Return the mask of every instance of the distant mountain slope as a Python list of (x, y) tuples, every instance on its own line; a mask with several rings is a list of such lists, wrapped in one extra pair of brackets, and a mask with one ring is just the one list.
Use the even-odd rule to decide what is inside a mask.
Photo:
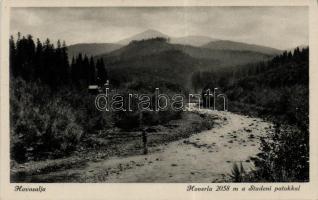
[(170, 37), (170, 36), (155, 30), (150, 29), (145, 31), (127, 38), (119, 41), (117, 43), (122, 45), (126, 45), (130, 43), (132, 41), (137, 41), (150, 39), (159, 37), (164, 38), (169, 38), (171, 43), (176, 44), (189, 45), (198, 47), (208, 43), (212, 41), (216, 41), (217, 39), (205, 36), (194, 36), (174, 37)]
[(219, 67), (226, 66), (234, 66), (241, 65), (249, 63), (253, 63), (270, 59), (273, 56), (266, 54), (265, 54), (258, 52), (242, 50), (243, 51), (237, 50), (216, 50), (204, 48), (196, 47), (185, 45), (180, 45), (176, 44), (175, 47), (176, 48), (183, 51), (184, 52), (193, 57), (200, 59), (214, 60), (218, 61), (218, 65)]
[(97, 57), (102, 57), (107, 62), (115, 61), (115, 60), (119, 61), (126, 60), (131, 58), (150, 55), (155, 54), (166, 51), (174, 50), (178, 50), (194, 58), (201, 60), (201, 62), (205, 62), (209, 61), (213, 62), (213, 65), (207, 65), (207, 67), (213, 67), (232, 66), (262, 61), (271, 58), (271, 56), (257, 52), (249, 51), (225, 50), (213, 50), (206, 48), (195, 47), (188, 45), (172, 44), (160, 39), (153, 39), (149, 40), (145, 40), (131, 43), (128, 45), (107, 54), (100, 55)]
[(186, 36), (184, 37), (179, 37), (171, 38), (170, 41), (171, 43), (176, 44), (190, 45), (192, 46), (199, 47), (213, 41), (217, 41), (217, 39), (214, 39), (210, 37), (202, 36)]
[(227, 40), (220, 40), (218, 41), (214, 41), (204, 45), (201, 47), (215, 50), (226, 50), (245, 51), (250, 51), (257, 52), (270, 55), (274, 55), (282, 53), (282, 51), (274, 48), (257, 45), (231, 41)]
[(160, 37), (165, 38), (169, 38), (169, 36), (164, 34), (160, 32), (155, 30), (150, 29), (143, 32), (127, 38), (119, 41), (117, 43), (122, 45), (126, 45), (130, 43), (130, 42), (135, 40), (136, 41), (149, 39), (154, 38)]
[(188, 87), (190, 75), (196, 70), (205, 69), (211, 65), (217, 65), (218, 61), (210, 59), (210, 60), (199, 59), (195, 58), (184, 52), (178, 46), (169, 43), (162, 39), (155, 39), (145, 40), (133, 42), (128, 45), (121, 48), (108, 54), (96, 56), (94, 59), (103, 58), (111, 74), (113, 80), (120, 80), (117, 85), (125, 83), (138, 82), (147, 82), (147, 85), (155, 85), (159, 82), (164, 85), (171, 84), (175, 87)]
[(267, 60), (272, 57), (268, 55), (256, 52), (246, 51), (222, 50), (214, 50), (186, 45), (172, 44), (161, 38), (152, 39), (132, 42), (130, 44), (112, 52), (94, 57), (95, 59), (102, 58), (110, 71), (112, 79), (118, 82), (112, 84), (119, 85), (148, 80), (146, 85), (151, 85), (151, 82), (156, 81), (163, 81), (166, 83), (170, 83), (185, 88), (191, 88), (191, 83), (190, 79), (192, 74), (197, 71), (212, 70), (229, 65), (234, 66), (242, 64)]
[(138, 85), (142, 85), (144, 87), (149, 88), (150, 91), (157, 87), (164, 88), (168, 88), (176, 91), (179, 88), (185, 89), (190, 87), (191, 83), (190, 79), (193, 72), (200, 69), (204, 64), (200, 60), (193, 58), (186, 54), (181, 51), (175, 50), (170, 50), (166, 51), (162, 51), (154, 54), (143, 55), (145, 56), (130, 57), (129, 59), (119, 60), (107, 64), (109, 71), (110, 75), (111, 83), (117, 85), (129, 85), (134, 87), (138, 87)]
[[(149, 55), (173, 49), (173, 45), (169, 43), (165, 42), (158, 38), (159, 39), (151, 39), (132, 42), (126, 46), (123, 46), (123, 47), (108, 54), (101, 55), (98, 57), (111, 58), (109, 57), (114, 58), (127, 59), (132, 57)], [(106, 58), (105, 61), (107, 60)]]
[[(109, 54), (107, 57), (112, 57), (116, 56), (125, 57), (132, 57), (136, 55), (145, 55), (173, 49), (180, 50), (195, 58), (206, 59), (219, 60), (222, 65), (234, 65), (260, 61), (274, 55), (281, 53), (281, 51), (273, 48), (256, 45), (230, 41), (220, 40), (205, 36), (170, 37), (167, 35), (155, 30), (150, 29), (143, 32), (122, 40), (117, 43), (106, 43), (76, 44), (68, 47), (69, 59), (81, 53), (90, 56), (104, 55)], [(169, 43), (153, 42), (155, 46), (151, 46), (149, 42), (142, 43), (142, 41), (146, 41), (150, 39), (154, 39), (157, 38), (164, 38), (169, 40)], [(138, 42), (138, 46), (129, 44), (134, 41), (134, 43)], [(108, 54), (113, 51), (115, 53)]]
[(111, 43), (79, 43), (81, 44), (76, 44), (68, 46), (68, 55), (70, 60), (71, 60), (73, 56), (77, 56), (80, 52), (81, 53), (84, 55), (86, 54), (88, 56), (96, 56), (96, 55), (108, 53), (115, 50), (120, 48), (122, 45)]

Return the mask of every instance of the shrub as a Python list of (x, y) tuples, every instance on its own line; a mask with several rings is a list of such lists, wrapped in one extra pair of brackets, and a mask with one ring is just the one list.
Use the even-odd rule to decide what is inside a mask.
[(269, 133), (269, 137), (261, 139), (261, 153), (258, 154), (256, 158), (253, 158), (254, 163), (256, 168), (252, 173), (253, 175), (251, 180), (255, 181), (284, 182), (296, 182), (309, 181), (309, 133), (305, 131), (301, 130), (297, 127), (288, 125), (282, 125), (276, 124), (274, 132)]
[(238, 163), (234, 163), (233, 166), (230, 177), (231, 177), (231, 179), (235, 182), (243, 182), (245, 174), (245, 170), (242, 164), (242, 162), (240, 162), (240, 167), (236, 164)]
[(49, 98), (44, 99), (40, 96), (49, 97), (50, 90), (36, 83), (27, 83), (20, 79), (11, 81), (10, 100), (10, 127), (11, 139), (10, 143), (11, 147), (11, 158), (19, 162), (24, 162), (30, 160), (37, 160), (52, 157), (60, 157), (71, 153), (79, 142), (83, 132), (83, 128), (76, 123), (75, 111), (64, 101), (59, 97), (53, 95)]

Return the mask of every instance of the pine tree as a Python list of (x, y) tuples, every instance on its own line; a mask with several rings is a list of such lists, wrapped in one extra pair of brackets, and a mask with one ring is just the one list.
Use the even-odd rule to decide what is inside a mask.
[(62, 62), (62, 48), (60, 40), (58, 40), (57, 43), (56, 50), (55, 48), (55, 53), (54, 58), (55, 56), (53, 69), (54, 71), (54, 75), (56, 78), (56, 84), (58, 85), (62, 84), (63, 80), (63, 71), (64, 73)]
[(42, 80), (43, 78), (43, 73), (44, 75), (43, 68), (44, 70), (43, 63), (43, 46), (40, 40), (39, 39), (38, 37), (37, 39), (36, 47), (35, 58), (35, 79), (39, 79)]
[(11, 36), (9, 41), (10, 53), (9, 63), (10, 69), (10, 76), (16, 77), (18, 74), (18, 70), (16, 68), (16, 45), (14, 39), (14, 38), (15, 37)]
[(62, 67), (63, 71), (62, 69), (63, 75), (63, 83), (67, 83), (66, 84), (70, 82), (70, 75), (69, 75), (70, 73), (68, 57), (67, 51), (67, 47), (65, 41), (63, 41), (61, 52), (62, 56), (61, 58), (62, 60)]
[(54, 53), (55, 53), (53, 44), (51, 44), (49, 39), (47, 39), (44, 44), (43, 59), (43, 78), (44, 82), (45, 82), (53, 88), (56, 88), (56, 79), (55, 66), (55, 62)]
[(70, 73), (72, 85), (77, 86), (78, 84), (78, 71), (76, 62), (76, 58), (74, 57), (72, 57), (71, 66), (71, 73)]
[(34, 66), (35, 56), (35, 44), (31, 35), (27, 35), (26, 48), (26, 58), (27, 56), (26, 65), (26, 70), (27, 74), (26, 76), (28, 80), (34, 80), (35, 78), (34, 76), (35, 72)]
[(96, 83), (95, 70), (95, 65), (93, 57), (90, 58), (89, 69), (89, 82), (90, 86), (91, 84), (95, 84)]
[(105, 67), (103, 60), (104, 59), (100, 59), (99, 61), (98, 59), (96, 66), (97, 70), (97, 74), (98, 84), (101, 85), (105, 84), (107, 79), (107, 75)]
[(83, 60), (82, 65), (83, 69), (81, 79), (82, 77), (82, 85), (83, 87), (87, 87), (89, 84), (89, 60), (87, 56), (88, 55), (85, 55)]
[[(79, 84), (80, 84), (81, 78), (82, 80), (82, 75), (84, 70), (83, 69), (83, 58), (81, 53), (79, 53), (78, 57), (76, 59), (75, 70), (76, 74), (75, 75), (77, 80), (75, 81)], [(79, 86), (81, 85), (77, 85)]]

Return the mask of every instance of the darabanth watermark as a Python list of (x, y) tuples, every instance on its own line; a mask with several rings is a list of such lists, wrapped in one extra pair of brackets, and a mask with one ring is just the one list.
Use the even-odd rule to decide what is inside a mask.
[(207, 89), (203, 94), (194, 94), (190, 93), (186, 96), (183, 94), (176, 94), (170, 95), (163, 93), (161, 93), (159, 88), (155, 88), (154, 94), (141, 94), (133, 93), (123, 94), (115, 93), (110, 91), (110, 87), (108, 85), (103, 89), (99, 88), (99, 91), (103, 91), (102, 93), (98, 94), (95, 99), (95, 106), (97, 110), (106, 112), (113, 111), (117, 111), (132, 112), (137, 110), (142, 111), (148, 111), (155, 112), (168, 110), (177, 111), (186, 111), (189, 104), (193, 103), (197, 104), (199, 109), (202, 107), (202, 103), (206, 102), (204, 107), (209, 109), (216, 110), (216, 103), (218, 98), (223, 99), (223, 110), (227, 112), (228, 102), (226, 95), (221, 93), (217, 93), (218, 88), (214, 88), (212, 93), (211, 89)]

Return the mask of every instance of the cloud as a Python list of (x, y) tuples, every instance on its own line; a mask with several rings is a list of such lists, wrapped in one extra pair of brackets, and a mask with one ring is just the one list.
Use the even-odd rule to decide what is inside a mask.
[(190, 35), (199, 35), (208, 36), (221, 39), (225, 39), (270, 46), (282, 49), (290, 48), (302, 44), (308, 44), (308, 7), (105, 7), (103, 8), (12, 8), (11, 13), (11, 24), (10, 32), (15, 35), (18, 31), (24, 34), (31, 34), (42, 39), (49, 38), (53, 40), (61, 39), (70, 44), (86, 42), (115, 42), (148, 29), (155, 29), (171, 36), (176, 37)]

